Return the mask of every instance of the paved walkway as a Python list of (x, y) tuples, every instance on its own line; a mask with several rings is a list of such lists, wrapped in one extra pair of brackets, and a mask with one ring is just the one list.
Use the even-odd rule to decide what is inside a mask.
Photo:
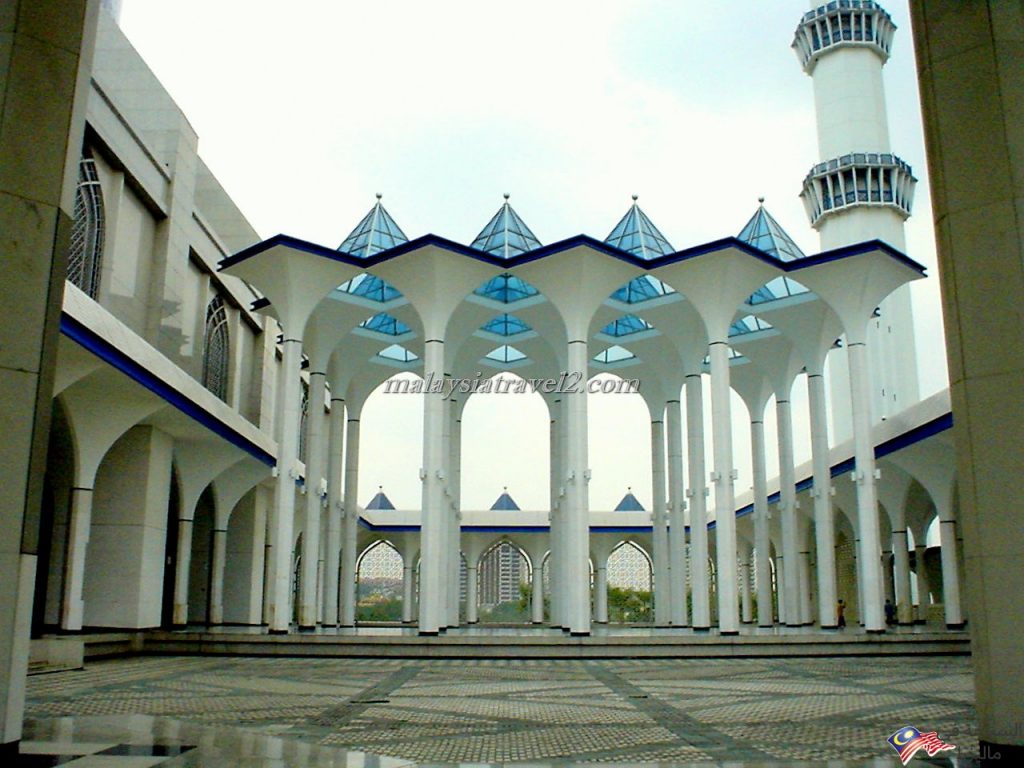
[[(86, 738), (119, 743), (139, 739), (157, 723), (184, 723), (193, 742), (221, 732), (220, 746), (244, 733), (291, 744), (360, 751), (395, 758), (374, 765), (530, 762), (534, 764), (597, 763), (782, 763), (835, 760), (861, 764), (899, 765), (885, 737), (909, 724), (958, 746), (959, 765), (970, 764), (977, 742), (970, 661), (964, 657), (916, 657), (816, 659), (573, 661), (465, 661), (175, 657), (151, 657), (91, 662), (86, 670), (30, 677), (27, 738), (41, 742)], [(203, 745), (144, 765), (203, 765)], [(260, 765), (371, 765), (320, 756), (311, 762), (274, 760)], [(126, 715), (156, 715), (166, 719), (130, 718)], [(87, 762), (91, 766), (120, 764)]]

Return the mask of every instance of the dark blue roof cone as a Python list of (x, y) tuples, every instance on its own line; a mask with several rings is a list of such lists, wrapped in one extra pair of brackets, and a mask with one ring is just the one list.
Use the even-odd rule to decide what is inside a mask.
[(490, 510), (506, 510), (517, 511), (521, 509), (508, 493), (506, 489), (491, 506)]
[(644, 259), (650, 259), (675, 252), (673, 247), (637, 204), (637, 196), (633, 195), (633, 204), (605, 240), (606, 243)]
[(616, 507), (614, 511), (645, 511), (644, 507), (630, 490), (622, 499)]
[(499, 210), (472, 242), (472, 247), (507, 259), (539, 248), (541, 244), (531, 230), (512, 208), (508, 201), (509, 195), (505, 194), (505, 201)]
[(377, 202), (336, 250), (358, 257), (367, 258), (379, 252), (388, 250), (409, 240), (381, 203), (381, 195), (377, 194)]
[(378, 492), (365, 507), (366, 510), (394, 510), (395, 508), (393, 504), (383, 491), (379, 490)]
[(765, 208), (763, 204), (764, 199), (760, 197), (758, 209), (736, 237), (741, 240), (777, 258), (782, 261), (787, 262), (805, 258), (805, 254)]

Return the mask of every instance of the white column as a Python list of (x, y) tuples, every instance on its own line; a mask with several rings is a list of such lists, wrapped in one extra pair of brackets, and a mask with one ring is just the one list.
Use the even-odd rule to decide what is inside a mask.
[(800, 590), (798, 536), (796, 514), (795, 479), (791, 409), (788, 397), (777, 393), (776, 405), (779, 463), (780, 500), (778, 506), (780, 513), (783, 556), (786, 570), (785, 575), (787, 590), (780, 598), (785, 600), (786, 622), (788, 626), (797, 626), (801, 625), (800, 608)]
[(762, 627), (774, 626), (770, 549), (770, 538), (768, 512), (764, 424), (760, 418), (753, 418), (751, 424), (752, 466), (754, 506), (754, 530), (755, 548), (757, 553), (756, 576), (758, 625)]
[(223, 623), (224, 594), (224, 583), (226, 559), (227, 529), (219, 528), (213, 528), (210, 588), (210, 609), (209, 620), (211, 625), (219, 625)]
[(325, 422), (324, 405), (326, 389), (326, 374), (320, 371), (312, 371), (309, 375), (309, 390), (307, 406), (306, 433), (305, 511), (304, 533), (302, 539), (301, 575), (298, 614), (299, 629), (313, 629), (317, 623), (317, 573), (320, 557), (320, 520), (322, 503), (321, 482), (324, 472), (324, 454)]
[[(448, 509), (445, 493), (445, 468), (447, 461), (444, 442), (445, 420), (445, 401), (441, 392), (431, 392), (428, 385), (424, 394), (423, 465), (421, 472), (422, 486), (421, 558), (419, 618), (419, 633), (425, 635), (435, 635), (447, 624), (446, 553), (450, 540), (450, 529), (446, 523)], [(436, 338), (426, 340), (424, 346), (424, 376), (428, 382), (444, 380), (444, 341)]]
[(448, 404), (448, 423), (450, 432), (448, 439), (448, 468), (446, 472), (448, 479), (448, 494), (451, 508), (450, 519), (451, 543), (449, 549), (448, 578), (449, 607), (448, 620), (448, 627), (458, 627), (460, 622), (460, 582), (462, 557), (461, 538), (460, 469), (461, 457), (461, 421), (458, 417), (458, 403), (451, 399)]
[(904, 527), (893, 531), (894, 581), (898, 623), (902, 625), (908, 625), (913, 623), (913, 606), (912, 602), (907, 533)]
[(785, 575), (785, 558), (778, 554), (775, 559), (776, 597), (778, 616), (778, 620), (780, 624), (787, 624), (786, 601), (784, 598), (787, 589)]
[(917, 585), (918, 598), (917, 623), (926, 623), (928, 619), (928, 614), (930, 603), (930, 585), (925, 560), (926, 545), (922, 544), (917, 544), (915, 550)]
[(954, 519), (940, 519), (940, 538), (943, 592), (943, 597), (946, 625), (950, 628), (959, 628), (963, 626), (964, 622), (961, 610), (959, 582), (959, 571), (956, 548), (956, 525)]
[[(288, 633), (291, 616), (291, 582), (295, 501), (296, 465), (300, 422), (300, 389), (301, 339), (286, 338), (281, 342), (282, 352), (281, 374), (279, 380), (277, 412), (281, 418), (279, 434), (277, 474), (271, 520), (269, 548), (273, 563), (267, 617), (270, 633)], [(187, 615), (187, 589), (184, 598), (184, 610)], [(174, 612), (179, 610), (177, 595)], [(187, 535), (191, 541), (191, 523)], [(179, 539), (179, 554), (182, 543)]]
[(809, 402), (813, 475), (813, 488), (816, 549), (816, 568), (818, 592), (818, 615), (821, 628), (835, 628), (837, 624), (836, 606), (837, 602), (836, 585), (834, 518), (831, 497), (832, 492), (829, 450), (828, 422), (823, 375), (819, 372), (808, 373), (807, 379)]
[(861, 619), (867, 632), (885, 632), (883, 604), (880, 553), (880, 533), (878, 513), (874, 450), (871, 434), (870, 401), (870, 385), (865, 342), (849, 341), (847, 345), (851, 383), (852, 419), (854, 435), (857, 491), (859, 549), (858, 553), (859, 579), (863, 600), (858, 606)]
[(408, 558), (403, 563), (403, 596), (402, 619), (403, 623), (412, 623), (414, 619), (415, 581), (415, 562), (411, 561), (413, 553), (409, 553)]
[(194, 508), (188, 509), (182, 506), (178, 523), (178, 528), (175, 565), (173, 615), (172, 624), (179, 627), (187, 625), (189, 621), (189, 591), (190, 567), (194, 521)]
[(533, 562), (531, 606), (532, 610), (532, 624), (542, 624), (544, 621), (544, 598), (542, 566), (543, 551), (539, 558), (534, 558)]
[[(668, 400), (666, 405), (668, 441), (669, 509), (669, 568), (674, 580), (670, 594), (670, 619), (673, 626), (688, 626), (685, 577), (686, 569), (686, 541), (683, 497), (684, 493), (682, 442), (681, 405), (678, 399)], [(684, 575), (681, 580), (676, 574)]]
[(564, 487), (564, 469), (561, 451), (564, 444), (562, 437), (564, 425), (564, 418), (561, 412), (561, 400), (554, 400), (551, 406), (552, 416), (549, 426), (550, 499), (548, 565), (550, 600), (550, 619), (552, 628), (564, 627), (560, 569), (562, 536), (561, 531), (561, 508), (564, 497), (560, 496)]
[(704, 484), (705, 472), (704, 421), (702, 383), (700, 374), (691, 374), (686, 377), (688, 452), (688, 478), (690, 487), (687, 493), (690, 511), (690, 567), (689, 572), (692, 596), (692, 627), (697, 630), (707, 630), (710, 626), (707, 523), (706, 515), (707, 489)]
[(344, 627), (355, 627), (355, 621), (357, 596), (356, 591), (358, 548), (358, 494), (360, 425), (361, 405), (348, 404), (347, 428), (345, 452), (344, 489), (343, 497), (340, 576), (341, 608), (340, 625)]
[(596, 623), (603, 624), (608, 624), (608, 591), (607, 568), (607, 558), (601, 556), (595, 566), (594, 593), (594, 618)]
[(342, 475), (344, 462), (345, 404), (343, 398), (332, 398), (329, 427), (327, 523), (327, 531), (325, 548), (324, 585), (324, 603), (323, 622), (325, 626), (337, 626), (339, 621), (339, 593), (342, 510)]
[(723, 635), (737, 634), (739, 627), (739, 610), (737, 590), (737, 563), (734, 472), (733, 468), (730, 379), (728, 345), (725, 341), (712, 341), (710, 346), (713, 447), (716, 489), (716, 576), (719, 632)]
[[(674, 591), (671, 579), (671, 568), (669, 560), (669, 543), (666, 523), (665, 458), (664, 423), (659, 419), (652, 419), (651, 426), (652, 452), (652, 528), (654, 571), (654, 601), (655, 625), (664, 626), (670, 623), (672, 595)], [(681, 550), (684, 558), (682, 573), (685, 581), (685, 550)], [(682, 484), (680, 478), (680, 494)]]
[(93, 488), (75, 487), (71, 489), (70, 510), (70, 527), (67, 535), (68, 547), (64, 565), (64, 577), (60, 629), (67, 631), (81, 631), (84, 613), (83, 594), (86, 556), (91, 526), (91, 516)]
[(810, 565), (810, 552), (806, 549), (802, 549), (798, 552), (799, 564), (800, 590), (799, 598), (800, 616), (801, 624), (806, 625), (813, 624), (810, 586), (811, 582)]
[(478, 621), (478, 603), (479, 599), (478, 590), (478, 566), (477, 562), (467, 562), (466, 597), (466, 608), (465, 612), (467, 624), (476, 624)]
[(566, 580), (566, 616), (571, 635), (587, 635), (590, 631), (589, 519), (589, 499), (588, 486), (590, 470), (588, 466), (587, 379), (589, 358), (587, 340), (575, 339), (568, 342), (568, 373), (579, 377), (580, 387), (565, 394), (567, 430), (566, 453), (567, 485), (567, 498), (564, 535), (566, 542), (565, 576)]
[(743, 623), (748, 624), (753, 622), (753, 610), (751, 588), (751, 547), (744, 542), (740, 546), (740, 587), (741, 609), (741, 618)]

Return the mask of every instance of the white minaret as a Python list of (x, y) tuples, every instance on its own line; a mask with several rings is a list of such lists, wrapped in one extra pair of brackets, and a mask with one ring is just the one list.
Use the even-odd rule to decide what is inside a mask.
[[(819, 233), (822, 251), (877, 238), (905, 253), (904, 222), (911, 213), (915, 179), (908, 165), (891, 152), (882, 70), (889, 56), (895, 27), (886, 11), (872, 0), (837, 0), (808, 11), (800, 22), (792, 45), (806, 73), (813, 77), (820, 162), (806, 176), (801, 195), (812, 225)], [(872, 416), (876, 422), (918, 401), (919, 393), (910, 286), (904, 286), (882, 303), (870, 328)], [(834, 442), (840, 442), (852, 436), (849, 408), (849, 386), (845, 353), (840, 349), (829, 356)]]

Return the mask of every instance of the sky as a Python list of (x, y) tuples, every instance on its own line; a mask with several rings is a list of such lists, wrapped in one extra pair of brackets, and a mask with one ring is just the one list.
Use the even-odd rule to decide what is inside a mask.
[[(579, 1), (496, 3), (467, 0), (340, 2), (237, 0), (123, 1), (120, 25), (197, 130), (201, 155), (262, 238), (281, 232), (336, 247), (371, 206), (376, 192), (410, 239), (430, 232), (469, 244), (510, 192), (514, 208), (545, 244), (583, 232), (604, 239), (637, 194), (641, 206), (678, 250), (737, 233), (765, 196), (766, 206), (807, 254), (820, 250), (798, 197), (803, 177), (818, 158), (812, 85), (789, 46), (798, 20), (810, 4), (796, 0), (738, 0), (728, 5), (687, 0)], [(463, 417), (462, 506), (466, 509), (489, 507), (505, 485), (523, 508), (548, 508), (548, 414), (539, 396), (476, 395)], [(907, 2), (890, 0), (885, 4), (898, 28), (885, 79), (892, 146), (919, 178), (913, 215), (906, 226), (908, 255), (927, 266), (932, 278), (913, 284), (922, 396), (946, 387), (931, 210)], [(649, 414), (639, 395), (609, 395), (590, 398), (591, 509), (611, 509), (630, 486), (648, 509), (651, 499)], [(366, 503), (380, 485), (399, 508), (419, 507), (423, 403), (417, 396), (376, 394), (362, 411), (360, 503)], [(750, 486), (746, 414), (738, 411), (734, 436), (739, 493)], [(806, 416), (794, 396), (799, 461), (806, 457)], [(778, 461), (769, 449), (770, 474)]]

